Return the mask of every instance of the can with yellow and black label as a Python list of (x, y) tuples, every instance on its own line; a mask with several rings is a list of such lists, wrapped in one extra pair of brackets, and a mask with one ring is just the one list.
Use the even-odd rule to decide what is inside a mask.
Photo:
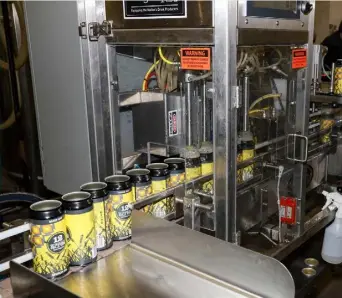
[(142, 169), (138, 168), (140, 169), (133, 169), (126, 172), (126, 173), (130, 178), (132, 183), (132, 187), (133, 197), (134, 201), (139, 201), (143, 199), (152, 194), (152, 184), (150, 175), (150, 171), (147, 169)]
[[(168, 164), (164, 163), (154, 163), (146, 166), (147, 169), (150, 170), (150, 173), (152, 181), (152, 191), (154, 194), (162, 192), (166, 190), (168, 186), (170, 177), (169, 178), (169, 173)], [(146, 207), (148, 209), (145, 211), (157, 217), (162, 218), (174, 211), (175, 207), (174, 198), (172, 197), (168, 197)]]
[(78, 266), (88, 264), (96, 260), (97, 254), (95, 225), (93, 204), (90, 193), (85, 192), (74, 192), (63, 195), (62, 198), (63, 206), (65, 210), (65, 221), (67, 230), (68, 244), (68, 249), (70, 257), (70, 265)]
[(31, 229), (30, 240), (32, 244), (33, 258), (33, 268), (35, 272), (47, 278), (54, 278), (63, 275), (68, 271), (69, 265), (69, 257), (67, 247), (66, 227), (64, 219), (64, 214), (61, 202), (56, 200), (47, 200), (35, 203), (30, 206)]
[(342, 96), (342, 59), (338, 59), (335, 66), (334, 75), (333, 73), (334, 79), (334, 95), (337, 96)]
[(111, 226), (111, 214), (112, 210), (111, 206), (111, 202), (109, 199), (107, 188), (107, 184), (103, 182), (92, 182), (84, 184), (80, 187), (81, 192), (82, 190), (91, 194), (91, 198), (93, 202), (94, 211), (94, 215), (96, 235), (96, 245), (98, 251), (110, 248), (113, 243), (113, 238)]
[(169, 169), (170, 177), (168, 183), (168, 187), (172, 187), (176, 186), (185, 182), (185, 160), (182, 158), (168, 158), (163, 161), (168, 165)]
[(199, 150), (201, 163), (201, 174), (204, 175), (208, 175), (213, 173), (213, 149), (211, 143), (205, 142), (205, 144), (204, 142)]
[(202, 175), (201, 168), (201, 163), (200, 154), (199, 152), (196, 148), (192, 146), (188, 146), (182, 150), (182, 156), (185, 160), (185, 165), (186, 181), (190, 181), (199, 177)]
[(107, 188), (109, 195), (109, 199), (111, 203), (112, 207), (111, 218), (111, 223), (113, 234), (113, 240), (123, 240), (127, 239), (131, 237), (131, 229), (132, 221), (131, 217), (133, 206), (134, 201), (133, 197), (132, 186), (129, 176), (123, 175), (115, 175), (104, 178), (107, 184)]

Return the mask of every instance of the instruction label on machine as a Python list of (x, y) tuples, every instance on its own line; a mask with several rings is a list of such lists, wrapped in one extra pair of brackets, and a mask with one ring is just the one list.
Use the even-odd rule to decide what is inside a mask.
[(307, 50), (302, 48), (303, 49), (296, 49), (292, 50), (292, 69), (294, 69), (305, 68), (307, 65)]
[(178, 121), (179, 123), (177, 116), (177, 110), (172, 110), (168, 112), (169, 130), (169, 137), (178, 135)]
[(161, 18), (165, 19), (174, 18), (187, 18), (187, 6), (186, 0), (179, 0), (147, 1), (149, 0), (141, 1), (136, 1), (124, 0), (123, 5), (124, 19), (156, 19)]
[(211, 55), (210, 48), (181, 48), (180, 53), (181, 51), (181, 69), (186, 70), (210, 70), (211, 68)]

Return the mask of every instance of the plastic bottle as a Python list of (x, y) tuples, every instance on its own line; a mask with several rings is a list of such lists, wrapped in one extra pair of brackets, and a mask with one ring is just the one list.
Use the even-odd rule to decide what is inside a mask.
[(342, 191), (342, 187), (337, 187), (338, 192), (329, 193), (325, 191), (321, 192), (327, 199), (327, 203), (323, 206), (322, 211), (328, 207), (331, 211), (337, 208), (337, 211), (333, 223), (326, 228), (325, 231), (323, 243), (322, 250), (321, 254), (323, 259), (327, 262), (333, 264), (338, 264), (342, 263), (342, 197), (341, 193)]

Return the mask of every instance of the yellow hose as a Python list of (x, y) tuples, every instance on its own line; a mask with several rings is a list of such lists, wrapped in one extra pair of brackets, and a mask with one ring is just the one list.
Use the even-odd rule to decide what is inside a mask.
[(159, 46), (158, 51), (159, 55), (164, 62), (171, 65), (177, 65), (180, 63), (178, 62), (174, 62), (167, 59), (166, 58), (163, 54), (161, 46), (160, 48)]
[(254, 107), (256, 105), (262, 101), (266, 99), (273, 98), (278, 98), (282, 95), (280, 94), (269, 94), (265, 95), (261, 97), (260, 97), (253, 102), (250, 107), (249, 110), (252, 110)]
[(145, 83), (148, 79), (148, 77), (153, 70), (154, 70), (156, 66), (159, 62), (161, 60), (157, 60), (149, 69), (146, 73), (142, 84), (142, 91), (146, 91), (148, 89), (146, 88), (145, 87)]

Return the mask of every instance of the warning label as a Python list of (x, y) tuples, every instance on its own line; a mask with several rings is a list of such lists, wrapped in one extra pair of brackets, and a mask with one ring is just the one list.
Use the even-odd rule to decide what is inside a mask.
[(296, 49), (292, 50), (292, 69), (294, 69), (305, 68), (307, 65), (307, 50), (305, 49)]
[(211, 55), (210, 48), (182, 48), (180, 52), (181, 52), (181, 68), (185, 70), (210, 70), (211, 68)]
[(169, 128), (169, 137), (178, 135), (178, 123), (177, 114), (177, 110), (173, 110), (168, 112)]

